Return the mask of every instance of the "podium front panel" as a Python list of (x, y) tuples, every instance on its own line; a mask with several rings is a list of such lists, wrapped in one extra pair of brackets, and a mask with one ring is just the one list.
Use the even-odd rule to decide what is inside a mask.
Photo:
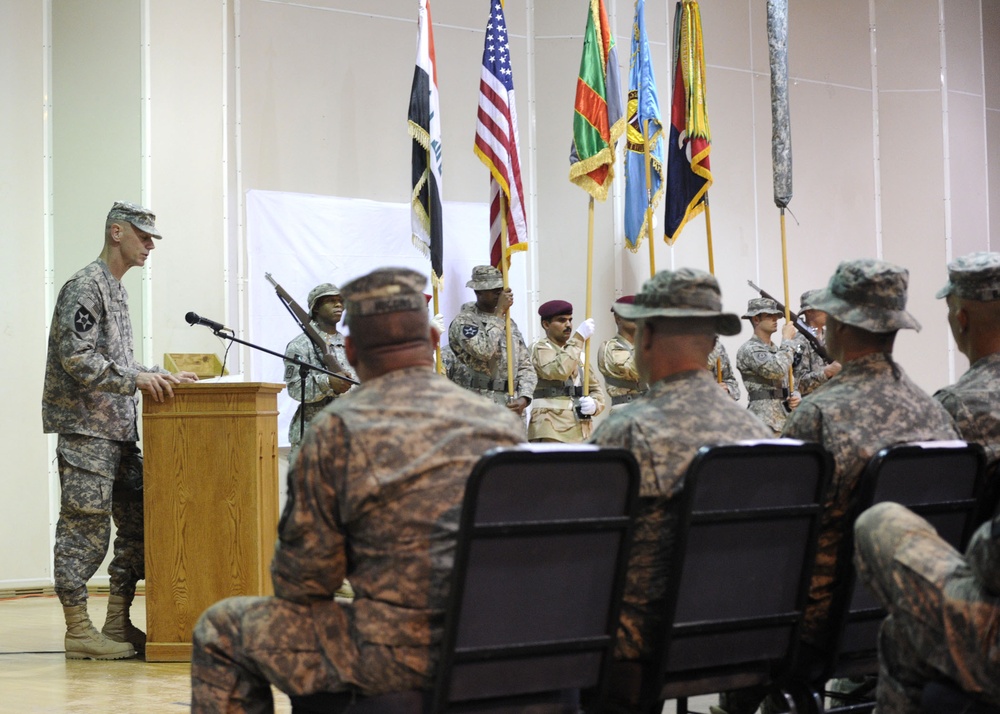
[(265, 383), (194, 383), (173, 386), (174, 398), (158, 403), (143, 397), (143, 433), (147, 634), (146, 661), (190, 661), (192, 630), (202, 612), (216, 601), (232, 596), (273, 594), (269, 569), (277, 533), (278, 509), (277, 394), (285, 385)]

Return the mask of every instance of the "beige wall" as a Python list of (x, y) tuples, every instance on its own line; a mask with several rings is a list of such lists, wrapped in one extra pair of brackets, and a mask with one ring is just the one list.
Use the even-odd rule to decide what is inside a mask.
[[(1, 355), (11, 379), (4, 399), (25, 416), (6, 420), (1, 439), (11, 457), (10, 476), (0, 482), (0, 588), (51, 582), (50, 552), (53, 505), (59, 502), (38, 413), (49, 301), (64, 280), (99, 251), (103, 216), (115, 198), (149, 201), (165, 234), (148, 268), (126, 276), (142, 360), (160, 363), (164, 352), (217, 352), (225, 349), (207, 330), (186, 326), (182, 317), (189, 309), (239, 328), (246, 323), (243, 199), (247, 189), (290, 191), (400, 202), (409, 199), (410, 146), (404, 123), (415, 53), (415, 2), (329, 0), (0, 0), (0, 95), (12, 99), (0, 122), (6, 141), (0, 148), (0, 224), (7, 255), (1, 289), (6, 301)], [(791, 304), (803, 290), (824, 284), (840, 259), (879, 255), (911, 270), (911, 306), (925, 330), (900, 337), (898, 359), (923, 388), (933, 391), (966, 367), (947, 337), (942, 303), (934, 300), (948, 257), (988, 247), (1000, 224), (1000, 0), (791, 0), (789, 65), (795, 187), (787, 229)], [(748, 277), (775, 293), (782, 292), (779, 215), (772, 201), (769, 84), (763, 2), (727, 0), (703, 5), (715, 182), (711, 193), (716, 268), (729, 310), (741, 311), (750, 296)], [(507, 0), (533, 245), (528, 260), (532, 304), (558, 297), (573, 301), (582, 314), (585, 300), (587, 195), (567, 181), (573, 97), (586, 7), (584, 0)], [(470, 0), (433, 0), (445, 161), (444, 198), (454, 201), (487, 201), (487, 175), (471, 151), (486, 7)], [(635, 292), (650, 270), (645, 243), (636, 256), (622, 249), (623, 186), (619, 178), (607, 203), (597, 204), (593, 311), (601, 340), (614, 331), (606, 306), (617, 294)], [(664, 113), (668, 114), (672, 1), (647, 0), (648, 24)], [(690, 223), (673, 249), (657, 242), (656, 267), (707, 266), (704, 220)], [(606, 0), (616, 30), (622, 81), (626, 86), (632, 1)], [(732, 355), (742, 340), (725, 341)], [(241, 335), (268, 344), (268, 335)], [(50, 88), (52, 112), (42, 111)], [(51, 132), (51, 165), (45, 154)]]

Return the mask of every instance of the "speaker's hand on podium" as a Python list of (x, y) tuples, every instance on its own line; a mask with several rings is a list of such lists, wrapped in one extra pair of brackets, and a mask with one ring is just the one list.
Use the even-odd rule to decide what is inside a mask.
[(190, 383), (197, 382), (199, 379), (195, 373), (187, 371), (180, 371), (172, 374), (178, 379), (179, 383)]
[(136, 377), (136, 387), (145, 394), (153, 398), (154, 401), (161, 402), (166, 398), (173, 398), (172, 385), (180, 383), (183, 381), (194, 381), (186, 378), (182, 379), (177, 375), (155, 372), (140, 372)]

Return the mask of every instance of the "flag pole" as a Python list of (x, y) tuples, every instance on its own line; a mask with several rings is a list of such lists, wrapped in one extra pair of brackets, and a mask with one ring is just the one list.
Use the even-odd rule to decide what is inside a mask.
[(649, 128), (649, 121), (647, 118), (643, 124), (644, 155), (645, 171), (645, 180), (647, 200), (646, 216), (647, 236), (649, 245), (650, 277), (654, 276), (656, 272), (655, 263), (655, 242), (653, 236), (653, 231), (652, 196), (651, 192), (652, 184), (652, 175), (650, 145)]
[[(432, 302), (434, 315), (440, 314), (439, 297), (438, 284), (439, 280), (432, 280)], [(435, 344), (435, 356), (436, 370), (440, 375), (445, 373), (441, 354), (440, 339), (440, 335)]]
[[(704, 205), (704, 210), (706, 226), (706, 230), (709, 272), (714, 276), (715, 275), (714, 266), (714, 254), (712, 238), (711, 219), (708, 195), (706, 193)], [(721, 360), (721, 356), (716, 358), (716, 376), (718, 384), (723, 384), (723, 377)]]
[[(507, 227), (507, 209), (506, 200), (502, 190), (498, 196), (500, 201), (501, 237), (501, 255), (500, 259), (503, 283), (503, 290), (507, 290), (509, 285), (508, 278), (508, 259), (509, 251)], [(514, 393), (513, 352), (510, 309), (505, 312), (507, 380), (507, 387), (508, 397), (513, 398)]]
[[(594, 212), (595, 198), (591, 195), (589, 200), (588, 217), (588, 239), (587, 272), (585, 319), (591, 318), (593, 257), (594, 245)], [(583, 385), (583, 396), (589, 396), (590, 358), (590, 339), (585, 340), (585, 361)]]
[[(786, 323), (790, 323), (789, 292), (789, 280), (787, 254), (786, 235), (785, 208), (783, 206), (780, 210), (780, 220), (781, 240), (782, 262), (784, 289), (784, 315)], [(789, 393), (794, 392), (794, 366), (790, 366), (788, 371)]]

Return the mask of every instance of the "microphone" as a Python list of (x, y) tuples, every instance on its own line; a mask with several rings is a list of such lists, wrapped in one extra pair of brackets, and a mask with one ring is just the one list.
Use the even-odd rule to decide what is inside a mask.
[(198, 324), (206, 326), (216, 332), (228, 330), (225, 326), (220, 323), (199, 316), (199, 315), (192, 311), (187, 313), (185, 317), (186, 322), (191, 326)]

